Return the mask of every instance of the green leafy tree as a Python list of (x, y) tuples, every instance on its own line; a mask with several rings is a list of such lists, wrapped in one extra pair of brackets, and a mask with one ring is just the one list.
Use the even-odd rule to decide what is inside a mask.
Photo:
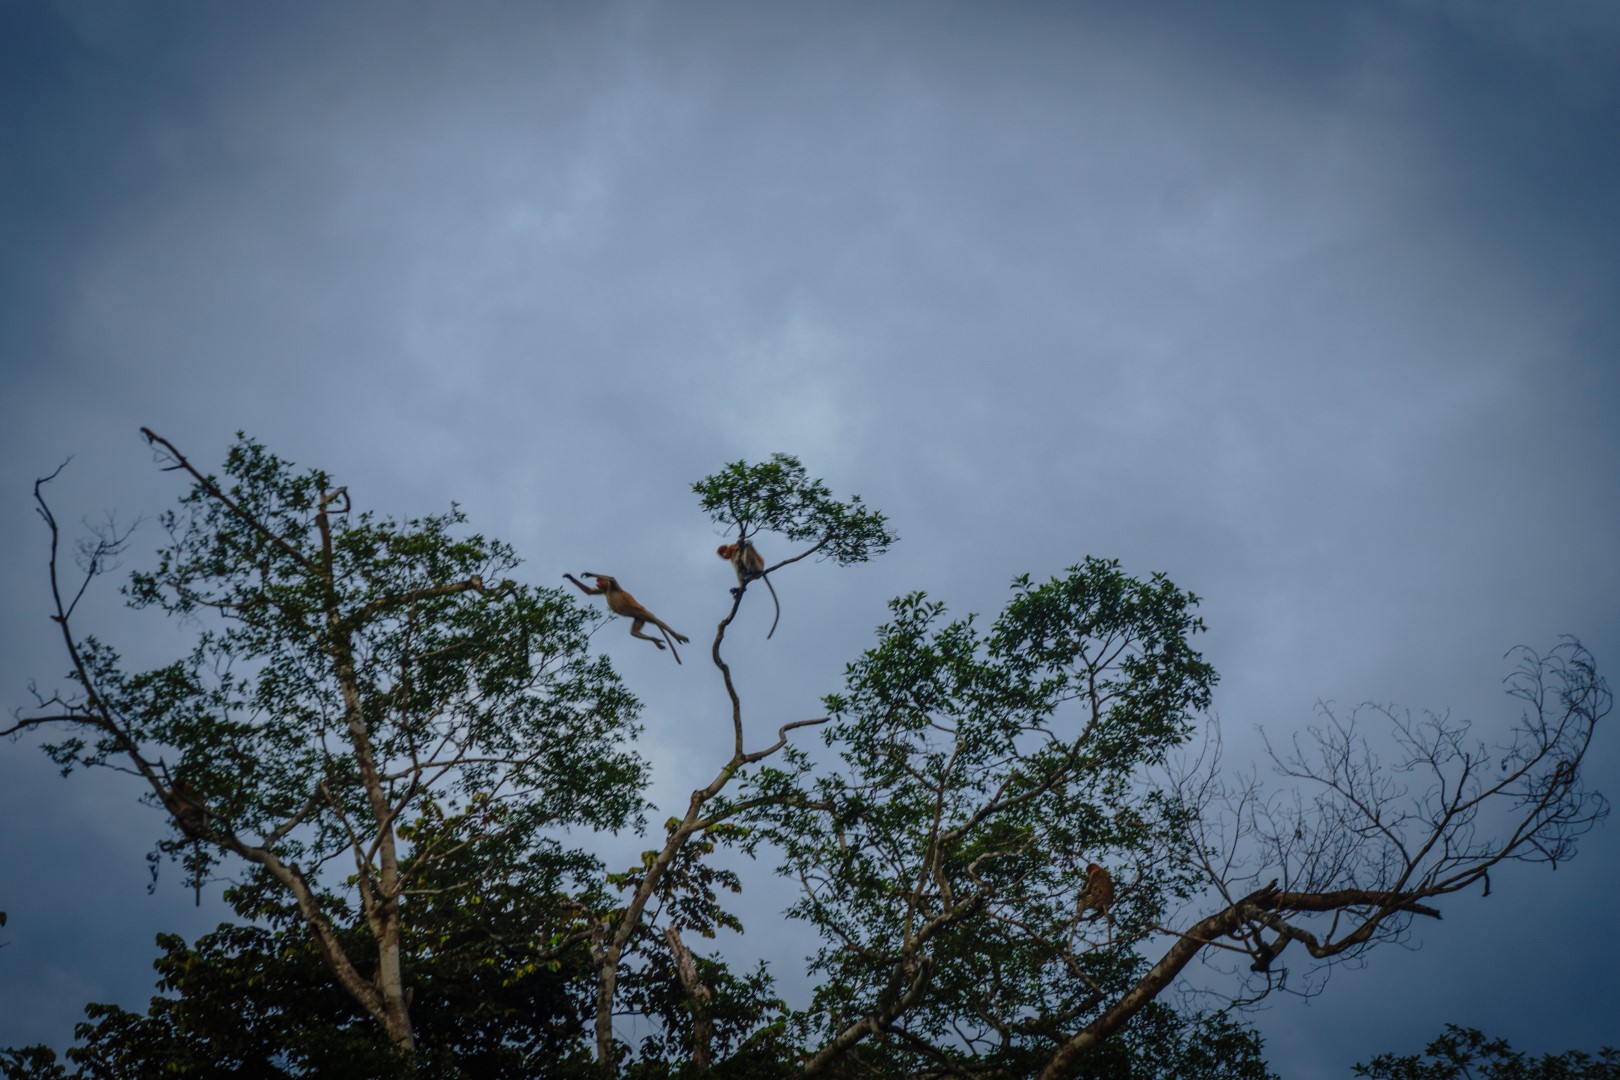
[[(1137, 581), (1109, 561), (1090, 559), (1042, 585), (1018, 579), (1012, 601), (987, 632), (920, 595), (898, 599), (876, 645), (849, 667), (846, 691), (827, 699), (834, 720), (824, 735), (836, 765), (793, 750), (782, 767), (753, 776), (760, 821), (753, 840), (776, 846), (803, 893), (793, 913), (822, 932), (815, 1003), (801, 1020), (807, 1075), (950, 1073), (985, 1069), (1045, 1077), (1096, 1075), (1187, 965), (1200, 954), (1245, 957), (1219, 1007), (1251, 1000), (1282, 984), (1291, 946), (1315, 969), (1404, 934), (1414, 915), (1439, 916), (1434, 900), (1481, 883), (1502, 862), (1562, 860), (1608, 805), (1580, 785), (1579, 764), (1612, 698), (1584, 650), (1571, 641), (1544, 658), (1524, 651), (1508, 689), (1527, 707), (1510, 743), (1496, 753), (1469, 739), (1466, 724), (1383, 711), (1409, 767), (1432, 783), (1396, 788), (1376, 765), (1377, 747), (1353, 716), (1325, 725), (1278, 762), (1312, 797), (1270, 798), (1252, 782), (1228, 785), (1211, 756), (1190, 766), (1171, 762), (1208, 706), (1215, 675), (1193, 647), (1197, 599), (1159, 576)], [(1117, 902), (1101, 917), (1085, 903), (1083, 868), (1092, 860), (1112, 869)]]
[(1384, 1054), (1354, 1067), (1355, 1075), (1377, 1080), (1620, 1080), (1620, 1051), (1605, 1046), (1595, 1057), (1575, 1050), (1530, 1059), (1503, 1040), (1488, 1038), (1478, 1030), (1447, 1024), (1445, 1032), (1429, 1044), (1423, 1054), (1404, 1056)]
[[(455, 863), (468, 848), (535, 838), (563, 826), (621, 829), (641, 813), (642, 762), (626, 748), (639, 706), (605, 660), (588, 655), (586, 631), (595, 617), (556, 590), (525, 586), (503, 576), (518, 564), (510, 547), (478, 535), (459, 535), (460, 511), (401, 522), (353, 512), (348, 492), (319, 471), (298, 472), (253, 441), (241, 439), (228, 455), (223, 481), (197, 471), (171, 444), (145, 431), (167, 466), (191, 477), (191, 491), (161, 520), (167, 536), (154, 570), (135, 573), (126, 589), (131, 605), (195, 621), (196, 643), (190, 654), (151, 671), (127, 671), (113, 648), (76, 630), (72, 616), (86, 585), (127, 544), (128, 534), (102, 534), (82, 551), (85, 580), (70, 594), (60, 575), (58, 526), (37, 484), (36, 503), (51, 533), (51, 588), (77, 694), (50, 696), (3, 733), (47, 728), (63, 733), (45, 749), (64, 771), (101, 765), (135, 772), (169, 814), (174, 833), (158, 849), (181, 858), (196, 885), (220, 859), (233, 858), (254, 869), (255, 911), (293, 905), (331, 978), (403, 1053), (416, 1045), (402, 952), (403, 906), (438, 890), (476, 897), (485, 883), (476, 877), (422, 885), (437, 865)], [(411, 844), (400, 824), (428, 812), (436, 824), (427, 839)]]
[[(145, 1015), (110, 1005), (91, 1005), (66, 1056), (80, 1077), (136, 1080), (177, 1076), (390, 1076), (410, 1068), (420, 1077), (520, 1078), (595, 1073), (593, 1059), (578, 1036), (589, 1018), (591, 977), (583, 942), (555, 901), (568, 873), (591, 869), (551, 848), (521, 856), (510, 843), (464, 846), (454, 857), (428, 863), (403, 919), (402, 964), (419, 1045), (409, 1061), (361, 1006), (331, 975), (320, 948), (307, 932), (296, 904), (285, 901), (261, 871), (250, 884), (226, 891), (229, 901), (257, 916), (252, 923), (225, 923), (190, 947), (176, 935), (159, 936), (158, 991)], [(40, 1064), (55, 1061), (47, 1048), (33, 1047), (5, 1076), (54, 1075)], [(412, 844), (432, 841), (443, 820), (433, 814), (399, 830)], [(340, 942), (354, 951), (366, 947), (367, 929), (352, 917), (341, 924)], [(471, 876), (481, 883), (476, 895), (455, 887)]]
[[(94, 734), (49, 746), (64, 764), (130, 758), (176, 823), (175, 850), (197, 875), (220, 854), (248, 859), (253, 871), (232, 900), (256, 924), (189, 952), (235, 947), (283, 958), (296, 925), (311, 943), (284, 985), (325, 977), (352, 1001), (350, 1022), (322, 1024), (320, 1038), (368, 1038), (423, 1070), (455, 1068), (463, 1049), (521, 1069), (543, 1048), (564, 1069), (638, 1078), (800, 1076), (1268, 1077), (1257, 1038), (1225, 1012), (1288, 983), (1309, 993), (1321, 968), (1408, 933), (1411, 922), (1508, 861), (1557, 862), (1608, 808), (1580, 779), (1590, 735), (1613, 701), (1587, 652), (1569, 641), (1543, 656), (1524, 651), (1507, 686), (1524, 710), (1512, 734), (1485, 747), (1462, 722), (1374, 707), (1333, 715), (1273, 755), (1291, 787), (1278, 795), (1223, 774), (1210, 704), (1217, 676), (1195, 647), (1198, 599), (1160, 575), (1135, 579), (1113, 561), (1089, 558), (1046, 581), (1016, 578), (1010, 603), (987, 627), (919, 593), (893, 600), (889, 620), (818, 709), (758, 731), (724, 651), (728, 631), (756, 578), (738, 583), (709, 650), (730, 705), (731, 748), (635, 865), (610, 874), (543, 839), (562, 824), (621, 829), (641, 811), (641, 763), (620, 748), (637, 708), (605, 663), (583, 655), (584, 610), (572, 598), (496, 579), (516, 562), (502, 545), (452, 536), (458, 517), (397, 525), (349, 520), (347, 494), (243, 444), (233, 453), (229, 491), (167, 454), (197, 481), (157, 572), (135, 575), (131, 598), (185, 616), (210, 615), (197, 656), (153, 676), (125, 677), (104, 647), (67, 631), (73, 603), (57, 605), (83, 696), (20, 722)], [(693, 486), (701, 508), (725, 534), (783, 556), (766, 574), (796, 573), (812, 557), (846, 566), (881, 554), (895, 541), (882, 514), (834, 495), (789, 455), (734, 463)], [(726, 904), (758, 861), (775, 866), (801, 889), (789, 913), (819, 933), (812, 1000), (797, 1008), (779, 997), (770, 971), (736, 972), (702, 943), (743, 925)], [(1166, 993), (1196, 957), (1235, 960), (1225, 982), (1172, 1006)], [(208, 1006), (226, 987), (174, 982), (201, 1032), (225, 1025)], [(140, 1041), (155, 1012), (89, 1033), (105, 1050)], [(478, 1022), (480, 1001), (511, 1002), (530, 992), (537, 1019)], [(1396, 787), (1378, 762), (1388, 743), (1424, 781)], [(1099, 909), (1084, 868), (1095, 861), (1112, 875), (1112, 902)], [(267, 762), (272, 781), (231, 779), (249, 757)], [(496, 867), (534, 862), (535, 872), (505, 885)], [(480, 925), (480, 896), (498, 897), (499, 918)], [(292, 860), (352, 871), (306, 878)], [(90, 552), (92, 569), (124, 540), (111, 536)]]
[[(597, 1008), (594, 1029), (599, 1063), (609, 1074), (617, 1068), (621, 1052), (612, 1030), (619, 981), (631, 944), (648, 936), (647, 907), (654, 898), (667, 895), (679, 879), (676, 872), (685, 848), (707, 836), (724, 839), (737, 835), (731, 827), (765, 805), (797, 798), (796, 793), (768, 792), (735, 800), (726, 793), (742, 784), (752, 768), (786, 748), (789, 731), (828, 722), (824, 715), (781, 724), (774, 742), (756, 749), (748, 749), (741, 696), (722, 651), (726, 631), (739, 612), (747, 584), (734, 591), (731, 608), (718, 625), (711, 652), (730, 700), (734, 749), (709, 782), (692, 792), (684, 814), (667, 820), (663, 845), (646, 853), (640, 867), (614, 882), (629, 895), (611, 908), (581, 910), (591, 927), (592, 955), (598, 974)], [(795, 457), (779, 454), (763, 464), (733, 463), (716, 475), (694, 485), (703, 509), (716, 524), (746, 540), (767, 529), (808, 547), (764, 569), (767, 575), (818, 553), (842, 566), (857, 563), (884, 552), (894, 541), (883, 515), (864, 508), (858, 496), (846, 503), (836, 500), (821, 480), (812, 480)], [(706, 996), (712, 988), (686, 977), (689, 1011), (696, 1018), (710, 1009)], [(690, 972), (678, 935), (687, 928), (677, 907), (667, 962)], [(713, 1029), (695, 1023), (691, 1058), (707, 1064), (713, 1055), (705, 1044)]]

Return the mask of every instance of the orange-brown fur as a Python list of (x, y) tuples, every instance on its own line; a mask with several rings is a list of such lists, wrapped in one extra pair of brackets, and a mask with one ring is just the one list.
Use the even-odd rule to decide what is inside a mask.
[(780, 617), (780, 604), (773, 586), (765, 572), (765, 563), (762, 556), (751, 542), (745, 539), (735, 544), (720, 545), (717, 549), (718, 556), (730, 562), (737, 576), (738, 584), (732, 591), (735, 596), (753, 579), (763, 579), (772, 596), (775, 613), (772, 626), (767, 635), (768, 639), (773, 636)]
[(669, 642), (669, 648), (677, 663), (682, 663), (675, 648), (675, 642), (687, 643), (689, 638), (674, 631), (644, 607), (611, 576), (585, 572), (585, 576), (595, 579), (595, 587), (590, 587), (569, 574), (562, 575), (587, 595), (603, 595), (609, 609), (616, 614), (633, 620), (630, 632), (632, 636), (653, 642), (662, 651), (665, 647), (665, 641), (641, 632), (646, 624), (651, 623), (659, 628)]
[(1105, 916), (1114, 901), (1115, 895), (1114, 883), (1108, 871), (1099, 864), (1092, 862), (1087, 865), (1087, 883), (1080, 896), (1077, 916), (1090, 908), (1097, 909), (1097, 915), (1092, 916), (1092, 920)]

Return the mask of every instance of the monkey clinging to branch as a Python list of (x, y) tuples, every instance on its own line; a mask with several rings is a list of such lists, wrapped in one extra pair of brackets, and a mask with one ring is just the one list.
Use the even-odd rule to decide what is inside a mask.
[(192, 840), (201, 840), (207, 837), (211, 816), (202, 798), (188, 781), (178, 777), (172, 783), (170, 791), (163, 799), (165, 805), (183, 832)]
[(603, 595), (610, 610), (614, 613), (633, 620), (630, 632), (632, 636), (653, 642), (662, 651), (665, 647), (665, 642), (656, 637), (640, 632), (648, 622), (658, 627), (669, 641), (669, 649), (679, 665), (681, 662), (674, 642), (686, 643), (691, 639), (674, 631), (635, 600), (631, 594), (621, 588), (614, 577), (589, 572), (582, 572), (595, 580), (596, 588), (589, 587), (569, 573), (562, 575), (587, 595)]
[(1079, 897), (1076, 912), (1077, 920), (1088, 908), (1095, 908), (1098, 914), (1091, 916), (1091, 921), (1104, 917), (1113, 903), (1115, 895), (1114, 883), (1108, 871), (1099, 864), (1093, 862), (1088, 864), (1086, 884)]
[[(210, 832), (213, 817), (200, 793), (184, 778), (176, 778), (172, 782), (169, 792), (162, 794), (164, 804), (184, 834), (192, 841), (193, 849), (200, 859), (201, 845)], [(202, 881), (198, 870), (198, 876), (194, 881), (194, 904), (200, 907), (200, 892)]]
[(739, 594), (751, 580), (763, 579), (772, 596), (775, 613), (772, 626), (767, 635), (768, 640), (773, 636), (780, 617), (779, 600), (773, 586), (765, 572), (763, 557), (749, 540), (741, 538), (737, 543), (718, 546), (717, 555), (731, 563), (737, 576), (738, 586), (732, 589), (733, 596)]

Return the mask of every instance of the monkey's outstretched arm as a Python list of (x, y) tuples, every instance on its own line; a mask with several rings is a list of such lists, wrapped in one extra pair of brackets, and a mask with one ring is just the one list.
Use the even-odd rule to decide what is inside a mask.
[(605, 590), (599, 587), (589, 587), (569, 573), (565, 573), (563, 576), (587, 595), (601, 595)]

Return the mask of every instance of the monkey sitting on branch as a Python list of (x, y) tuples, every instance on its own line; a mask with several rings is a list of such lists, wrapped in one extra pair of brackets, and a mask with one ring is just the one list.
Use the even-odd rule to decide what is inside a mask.
[(737, 543), (721, 545), (717, 550), (718, 557), (730, 561), (736, 573), (738, 585), (731, 590), (734, 596), (739, 595), (749, 582), (756, 579), (763, 579), (772, 596), (775, 614), (767, 639), (773, 636), (780, 617), (779, 599), (765, 571), (764, 559), (752, 542), (742, 537)]
[(659, 650), (665, 649), (665, 642), (656, 637), (640, 632), (649, 621), (659, 628), (669, 642), (669, 648), (677, 663), (682, 663), (674, 643), (689, 643), (689, 638), (674, 631), (644, 607), (611, 576), (584, 571), (585, 576), (595, 579), (595, 587), (589, 587), (567, 572), (563, 576), (587, 595), (603, 595), (609, 609), (614, 613), (633, 620), (630, 632), (632, 636), (653, 642)]
[(1115, 887), (1111, 876), (1105, 868), (1094, 862), (1087, 864), (1087, 876), (1086, 883), (1078, 898), (1076, 913), (1077, 920), (1088, 909), (1096, 909), (1096, 914), (1091, 916), (1090, 922), (1105, 917), (1115, 898)]

